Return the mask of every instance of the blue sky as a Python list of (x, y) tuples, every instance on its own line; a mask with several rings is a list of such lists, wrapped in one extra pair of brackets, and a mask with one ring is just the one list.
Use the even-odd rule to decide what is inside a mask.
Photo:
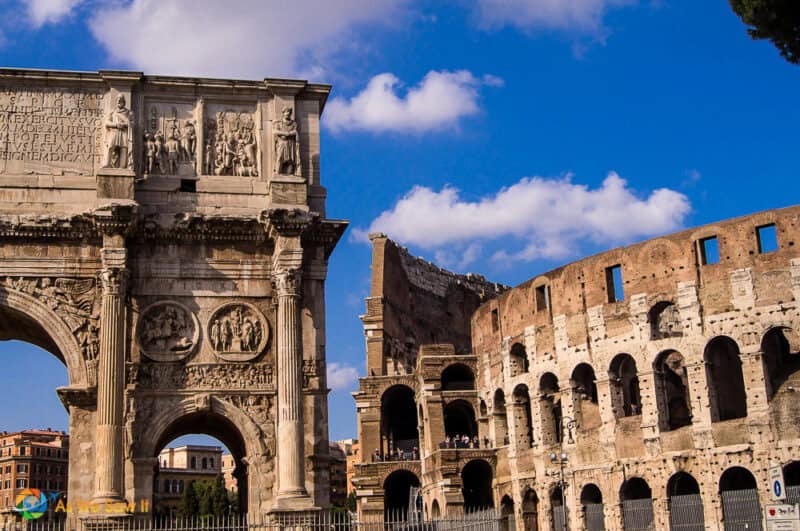
[[(432, 2), (405, 0), (360, 0), (276, 2), (151, 1), (41, 0), (0, 2), (6, 15), (0, 23), (0, 65), (9, 66), (93, 70), (116, 67), (154, 73), (252, 78), (296, 76), (335, 84), (322, 127), (322, 179), (329, 192), (328, 216), (349, 219), (352, 226), (331, 259), (327, 292), (331, 439), (355, 436), (354, 377), (364, 371), (363, 333), (358, 318), (368, 289), (370, 250), (363, 237), (369, 230), (383, 230), (427, 258), (461, 272), (472, 271), (511, 285), (592, 252), (728, 217), (798, 203), (798, 141), (800, 69), (783, 61), (770, 43), (752, 41), (725, 0), (459, 0)], [(37, 426), (67, 428), (67, 420), (52, 388), (66, 383), (66, 372), (56, 359), (20, 344), (10, 344), (0, 356), (0, 430)]]

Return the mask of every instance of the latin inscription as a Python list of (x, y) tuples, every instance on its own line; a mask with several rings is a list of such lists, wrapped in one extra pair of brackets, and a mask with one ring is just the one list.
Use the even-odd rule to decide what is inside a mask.
[(0, 173), (90, 174), (101, 150), (98, 144), (102, 139), (98, 131), (102, 124), (103, 112), (103, 94), (69, 89), (26, 89), (22, 90), (4, 89), (0, 92)]

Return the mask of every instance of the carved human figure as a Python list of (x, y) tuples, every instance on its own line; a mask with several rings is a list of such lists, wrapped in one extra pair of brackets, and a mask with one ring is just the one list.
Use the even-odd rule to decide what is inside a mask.
[(197, 136), (193, 121), (187, 121), (184, 126), (182, 140), (182, 148), (187, 161), (194, 163), (195, 161)]
[(220, 350), (220, 324), (219, 319), (215, 319), (211, 326), (209, 336), (212, 344), (216, 349)]
[(214, 146), (210, 139), (206, 143), (204, 154), (204, 166), (203, 170), (205, 174), (209, 175), (213, 174), (214, 164)]
[(167, 167), (168, 173), (173, 175), (177, 173), (180, 150), (179, 139), (177, 135), (177, 131), (174, 127), (166, 143), (167, 157)]
[(292, 117), (293, 113), (292, 108), (288, 107), (283, 110), (281, 120), (275, 122), (273, 126), (275, 169), (275, 173), (289, 175), (300, 175), (301, 166), (300, 159), (299, 133), (297, 123)]
[(166, 148), (163, 134), (160, 131), (155, 134), (155, 153), (154, 155), (160, 172), (165, 172), (167, 168), (166, 159)]
[(152, 173), (157, 165), (155, 136), (149, 132), (145, 134), (145, 171), (148, 175)]
[(126, 101), (124, 95), (119, 95), (117, 99), (117, 107), (108, 114), (104, 124), (106, 131), (106, 147), (104, 167), (128, 168), (130, 165), (129, 157), (132, 152), (130, 143), (131, 139), (131, 129), (133, 125), (133, 120), (131, 111), (126, 106)]

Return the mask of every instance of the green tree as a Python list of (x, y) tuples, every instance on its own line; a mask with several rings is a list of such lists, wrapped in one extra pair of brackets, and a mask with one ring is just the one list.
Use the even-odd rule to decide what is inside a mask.
[(800, 2), (796, 0), (729, 0), (733, 10), (749, 28), (747, 32), (754, 39), (769, 39), (778, 49), (781, 55), (789, 62), (793, 64), (800, 64)]
[(185, 487), (181, 504), (178, 511), (179, 515), (184, 518), (194, 517), (199, 514), (199, 502), (195, 488), (195, 482), (189, 482)]
[(346, 504), (347, 509), (352, 512), (356, 512), (357, 506), (357, 500), (355, 491), (353, 491), (348, 495), (347, 499)]
[(218, 474), (213, 485), (211, 499), (212, 497), (212, 511), (215, 516), (223, 516), (228, 514), (229, 509), (228, 492), (227, 492), (222, 474)]

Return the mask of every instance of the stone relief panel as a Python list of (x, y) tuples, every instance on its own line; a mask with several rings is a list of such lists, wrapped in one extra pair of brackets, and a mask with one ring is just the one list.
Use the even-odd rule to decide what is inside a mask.
[(247, 106), (232, 107), (210, 104), (205, 109), (204, 139), (206, 144), (203, 148), (203, 173), (209, 175), (254, 177), (259, 175), (259, 150), (258, 141), (259, 133), (255, 109)]
[(269, 339), (270, 331), (268, 322), (261, 312), (253, 306), (247, 303), (228, 303), (214, 311), (209, 321), (207, 335), (212, 349), (219, 357), (231, 361), (246, 361), (251, 360), (258, 356), (265, 348)]
[(0, 174), (77, 175), (91, 175), (102, 160), (102, 136), (100, 132), (104, 119), (104, 94), (89, 92), (83, 89), (37, 88), (16, 89), (12, 88), (2, 88), (0, 94)]
[(147, 102), (145, 106), (146, 123), (144, 128), (143, 149), (142, 148), (144, 174), (191, 176), (197, 175), (197, 141), (198, 137), (193, 104), (184, 103)]
[(127, 371), (127, 383), (141, 389), (164, 390), (187, 389), (268, 390), (273, 390), (273, 365), (268, 363), (242, 364), (199, 364), (185, 365), (181, 363), (164, 363), (154, 364), (145, 363), (129, 365)]
[(137, 341), (143, 355), (152, 360), (159, 361), (171, 361), (182, 360), (194, 352), (199, 342), (200, 328), (199, 322), (194, 314), (183, 305), (172, 301), (161, 301), (150, 305), (143, 311), (137, 324)]

